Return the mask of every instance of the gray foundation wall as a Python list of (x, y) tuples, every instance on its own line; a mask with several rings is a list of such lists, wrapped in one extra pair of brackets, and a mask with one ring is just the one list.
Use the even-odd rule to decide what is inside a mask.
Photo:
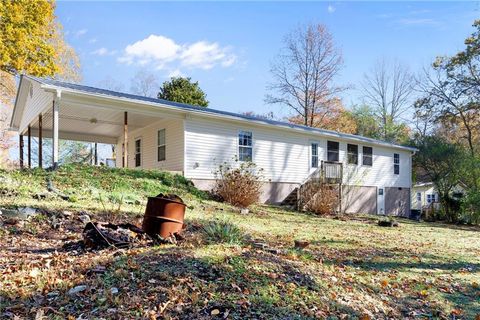
[[(280, 204), (299, 184), (292, 183), (274, 182), (266, 182), (263, 186), (262, 194), (260, 200), (263, 203), (276, 204)], [(207, 191), (212, 190), (215, 184), (215, 180), (197, 179), (192, 179), (192, 181), (197, 188), (203, 190)]]
[(377, 187), (367, 186), (342, 186), (342, 210), (346, 213), (354, 213), (377, 214)]
[[(371, 186), (342, 186), (342, 210), (347, 213), (354, 213), (377, 214), (377, 195), (378, 191), (377, 187)], [(403, 216), (408, 217), (410, 212), (410, 188), (386, 187), (384, 192), (385, 202), (385, 210), (386, 214), (391, 215)], [(279, 204), (300, 184), (293, 183), (271, 182), (266, 182), (263, 187), (263, 191), (260, 200), (262, 203)], [(215, 180), (197, 179), (191, 179), (196, 187), (202, 190), (212, 190), (215, 184)]]
[(410, 213), (410, 203), (411, 199), (410, 194), (410, 188), (386, 187), (385, 190), (385, 212), (387, 215), (398, 216), (409, 217)]

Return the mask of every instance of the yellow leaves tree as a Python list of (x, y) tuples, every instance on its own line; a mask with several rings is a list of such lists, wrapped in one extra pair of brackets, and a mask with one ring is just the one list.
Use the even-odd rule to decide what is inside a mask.
[[(322, 112), (318, 112), (308, 117), (312, 120), (311, 123), (312, 127), (320, 128), (344, 133), (355, 134), (357, 133), (357, 124), (352, 114), (344, 108), (342, 101), (338, 98), (333, 98), (324, 102)], [(288, 119), (288, 121), (297, 124), (304, 124), (304, 118), (301, 116), (296, 116)]]
[[(63, 30), (54, 13), (55, 9), (55, 2), (51, 0), (40, 0), (36, 1), (26, 0), (5, 0), (0, 2), (0, 117), (0, 148), (5, 154), (5, 149), (9, 147), (11, 138), (7, 131), (16, 90), (15, 77), (20, 74), (28, 74), (34, 76), (56, 78), (76, 82), (81, 81), (80, 62), (73, 48), (65, 42)], [(2, 152), (0, 152), (0, 164), (2, 161)]]

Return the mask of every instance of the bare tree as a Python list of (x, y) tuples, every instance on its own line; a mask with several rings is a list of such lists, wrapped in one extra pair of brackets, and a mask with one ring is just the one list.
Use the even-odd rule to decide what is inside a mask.
[(271, 70), (274, 81), (266, 88), (273, 93), (267, 95), (265, 101), (268, 103), (285, 105), (297, 116), (302, 117), (304, 126), (314, 126), (314, 119), (329, 112), (326, 105), (332, 98), (344, 88), (333, 86), (333, 81), (343, 65), (343, 60), (340, 50), (336, 47), (331, 34), (325, 25), (319, 24), (311, 24), (304, 27), (298, 27), (285, 37), (284, 41), (285, 45), (278, 57), (272, 65)]
[(386, 140), (392, 140), (389, 130), (395, 123), (399, 122), (401, 118), (404, 114), (412, 105), (411, 101), (414, 90), (414, 77), (407, 67), (396, 61), (389, 67), (384, 59), (378, 61), (370, 72), (364, 75), (364, 79), (361, 85), (363, 93), (364, 102), (372, 107), (376, 115), (380, 120), (382, 124), (382, 137)]
[(97, 83), (97, 85), (100, 89), (101, 88), (108, 90), (117, 91), (119, 92), (124, 91), (124, 87), (123, 83), (120, 82), (111, 76), (107, 76), (102, 80)]
[(155, 97), (158, 91), (159, 85), (157, 79), (154, 75), (143, 70), (139, 70), (131, 80), (131, 92), (135, 94), (147, 97)]

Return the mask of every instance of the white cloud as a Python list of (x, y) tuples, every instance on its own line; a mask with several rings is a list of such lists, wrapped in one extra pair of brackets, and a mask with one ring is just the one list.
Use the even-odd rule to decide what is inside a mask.
[(337, 10), (336, 9), (333, 5), (329, 5), (327, 8), (327, 10), (329, 13), (333, 13)]
[(184, 76), (182, 72), (178, 69), (176, 69), (171, 71), (170, 71), (168, 75), (169, 78), (174, 77), (180, 77)]
[(150, 64), (156, 67), (156, 69), (167, 69), (178, 71), (180, 67), (195, 69), (210, 69), (216, 66), (228, 67), (234, 64), (236, 60), (236, 55), (231, 52), (231, 48), (227, 47), (221, 47), (218, 43), (214, 42), (200, 41), (193, 43), (178, 44), (173, 39), (160, 35), (151, 35), (148, 37), (129, 45), (125, 48), (123, 56), (118, 59), (119, 62), (129, 64), (136, 64), (144, 66)]
[(103, 47), (100, 48), (91, 52), (91, 54), (101, 56), (114, 55), (118, 52), (115, 50), (108, 50), (107, 48)]
[(91, 40), (90, 38), (88, 42), (91, 44), (93, 44), (97, 42), (97, 39), (95, 38), (91, 38)]
[(75, 36), (78, 37), (85, 35), (88, 31), (87, 29), (83, 29), (79, 30), (75, 32)]

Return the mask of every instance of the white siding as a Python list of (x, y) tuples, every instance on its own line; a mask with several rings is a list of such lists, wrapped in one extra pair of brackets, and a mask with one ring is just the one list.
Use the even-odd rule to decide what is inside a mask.
[[(47, 92), (40, 88), (40, 84), (35, 81), (28, 81), (33, 87), (31, 92), (29, 85), (27, 92), (27, 99), (26, 104), (21, 119), (20, 128), (19, 126), (20, 132), (26, 129), (28, 125), (36, 122), (39, 114), (45, 110), (48, 106), (53, 107), (53, 95)], [(33, 95), (29, 95), (32, 91)]]
[(186, 162), (185, 173), (188, 178), (197, 179), (214, 179), (213, 173), (220, 163), (231, 161), (238, 153), (238, 132), (242, 130), (251, 131), (253, 135), (253, 160), (259, 167), (264, 169), (264, 177), (273, 181), (286, 182), (302, 182), (308, 173), (308, 148), (305, 147), (308, 142), (308, 137), (296, 134), (286, 133), (281, 131), (256, 127), (249, 125), (243, 125), (222, 121), (223, 122), (200, 119), (188, 119), (186, 123)]
[[(344, 183), (350, 185), (358, 185), (384, 187), (396, 187), (411, 188), (411, 152), (372, 145), (365, 145), (373, 148), (373, 166), (363, 166), (362, 163), (363, 154), (362, 153), (363, 145), (359, 145), (359, 158), (358, 165), (352, 165), (346, 164), (346, 158), (347, 142), (340, 142), (340, 161), (344, 163), (344, 169), (343, 173), (344, 179)], [(400, 154), (400, 172), (398, 175), (394, 174), (394, 153)]]
[[(183, 120), (171, 119), (158, 121), (146, 127), (129, 132), (128, 137), (128, 168), (135, 168), (135, 140), (140, 138), (142, 143), (142, 152), (141, 169), (161, 169), (169, 171), (183, 171), (184, 159), (184, 137)], [(157, 131), (165, 128), (166, 136), (166, 161), (157, 161)], [(121, 137), (117, 145), (117, 152), (116, 157), (117, 167), (122, 167), (122, 151), (123, 137)]]
[[(346, 162), (347, 141), (328, 139), (317, 135), (293, 133), (283, 129), (268, 128), (247, 124), (241, 124), (234, 122), (213, 120), (200, 118), (191, 118), (185, 121), (185, 138), (186, 142), (185, 165), (185, 174), (188, 178), (197, 179), (214, 179), (213, 173), (219, 164), (225, 161), (231, 161), (232, 157), (238, 154), (238, 131), (243, 130), (251, 131), (253, 135), (253, 160), (259, 167), (263, 168), (265, 178), (274, 182), (302, 183), (311, 171), (310, 164), (310, 142), (319, 142), (319, 161), (327, 159), (327, 140), (340, 141), (340, 151), (339, 158), (340, 162)], [(410, 152), (392, 148), (370, 145), (373, 149), (373, 167), (362, 166), (362, 145), (358, 143), (359, 149), (359, 165), (355, 166), (344, 164), (344, 184), (385, 187), (398, 187), (411, 188), (411, 156)], [(393, 174), (393, 153), (400, 153), (400, 175)]]

